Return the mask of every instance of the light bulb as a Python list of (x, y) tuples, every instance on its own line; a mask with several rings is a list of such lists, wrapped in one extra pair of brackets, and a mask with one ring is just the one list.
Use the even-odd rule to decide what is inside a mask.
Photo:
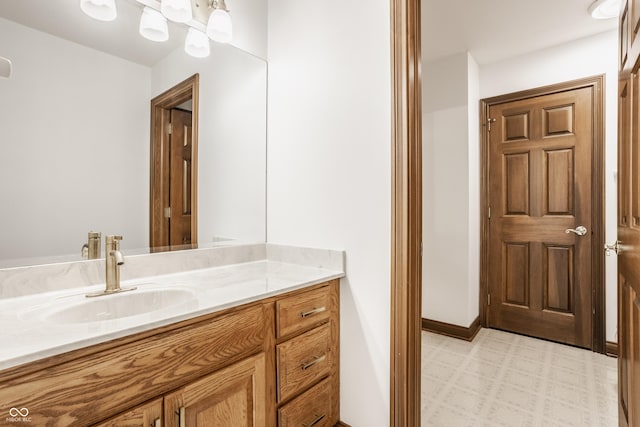
[(229, 43), (232, 39), (232, 22), (230, 14), (226, 10), (220, 9), (214, 9), (209, 18), (206, 31), (208, 36), (214, 41), (222, 43)]
[(161, 13), (167, 18), (175, 22), (181, 23), (185, 23), (189, 21), (193, 18), (192, 13), (192, 9), (190, 0), (161, 0)]
[(80, 7), (83, 12), (94, 19), (102, 21), (113, 21), (117, 16), (117, 11), (115, 3), (115, 0), (80, 0)]
[(197, 58), (204, 58), (209, 56), (210, 52), (210, 44), (209, 39), (206, 34), (194, 28), (190, 27), (188, 31), (187, 36), (185, 42), (185, 52), (190, 55)]
[(144, 7), (140, 22), (139, 31), (142, 36), (150, 40), (159, 42), (163, 41), (167, 41), (169, 37), (167, 21), (165, 17), (158, 11), (148, 7)]

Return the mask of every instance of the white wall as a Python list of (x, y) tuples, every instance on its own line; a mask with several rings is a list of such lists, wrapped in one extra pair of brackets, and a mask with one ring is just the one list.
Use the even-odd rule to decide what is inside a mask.
[(480, 175), (480, 119), (479, 110), (480, 74), (479, 67), (472, 55), (467, 53), (468, 73), (467, 77), (468, 89), (468, 127), (469, 131), (468, 156), (469, 179), (468, 184), (469, 192), (468, 205), (469, 213), (468, 218), (469, 224), (468, 251), (469, 255), (468, 288), (469, 295), (467, 311), (468, 315), (468, 325), (479, 316), (479, 307), (478, 300), (472, 295), (479, 295), (480, 277), (480, 192), (481, 188)]
[(389, 422), (390, 278), (391, 111), (390, 106), (390, 9), (387, 0), (372, 0), (364, 9), (361, 1), (349, 0), (339, 3), (339, 10), (322, 2), (269, 0), (268, 191), (268, 241), (274, 243), (346, 249), (347, 277), (341, 284), (341, 420), (353, 426), (387, 426)]
[(423, 64), (423, 243), (423, 287), (422, 318), (468, 327), (478, 315), (479, 269), (479, 206), (478, 67), (472, 56), (465, 52)]
[(124, 235), (123, 248), (148, 246), (148, 145), (149, 117), (148, 106), (150, 73), (148, 68), (28, 28), (0, 18), (0, 52), (13, 61), (13, 73), (10, 79), (0, 81), (0, 259), (42, 256), (57, 254), (78, 254), (89, 230), (98, 230), (104, 233)]
[(227, 0), (226, 3), (233, 21), (233, 40), (231, 44), (260, 58), (267, 59), (267, 0)]
[(198, 242), (202, 244), (221, 238), (230, 238), (243, 241), (264, 241), (266, 237), (266, 124), (267, 66), (265, 62), (234, 47), (212, 43), (210, 57), (203, 59), (192, 58), (180, 47), (152, 68), (151, 97), (156, 96), (196, 73), (200, 74), (199, 136), (198, 141)]
[[(606, 242), (615, 242), (617, 234), (616, 225), (617, 192), (614, 177), (617, 165), (617, 32), (615, 30), (555, 47), (480, 67), (480, 97), (484, 98), (555, 83), (606, 73), (606, 85), (605, 89), (606, 101), (606, 181), (605, 185), (606, 203)], [(616, 287), (617, 271), (616, 257), (608, 257), (606, 265), (606, 335), (608, 341), (617, 341), (616, 331), (617, 299)]]

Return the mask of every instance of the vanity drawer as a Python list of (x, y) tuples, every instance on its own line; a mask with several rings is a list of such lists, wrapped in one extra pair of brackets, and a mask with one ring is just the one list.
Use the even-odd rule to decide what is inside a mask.
[(332, 401), (330, 381), (326, 379), (297, 398), (282, 407), (278, 412), (278, 427), (330, 427), (335, 423), (332, 419), (332, 413), (331, 403)]
[(155, 335), (82, 358), (74, 360), (4, 382), (0, 382), (0, 408), (28, 408), (33, 425), (69, 426), (86, 426), (125, 411), (133, 406), (149, 400), (223, 367), (261, 351), (268, 333), (270, 305), (255, 304), (246, 308), (235, 310), (221, 316)]
[(330, 301), (329, 287), (325, 286), (311, 291), (278, 300), (276, 304), (277, 337), (281, 338), (292, 335), (329, 320), (330, 312)]
[(282, 402), (325, 376), (329, 375), (334, 364), (334, 355), (331, 349), (331, 332), (329, 323), (312, 330), (278, 345), (277, 350), (278, 394), (278, 401)]

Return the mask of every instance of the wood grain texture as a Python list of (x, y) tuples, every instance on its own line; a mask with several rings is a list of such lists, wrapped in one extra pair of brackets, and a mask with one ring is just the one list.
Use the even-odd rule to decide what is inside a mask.
[(434, 320), (422, 318), (422, 330), (464, 340), (471, 342), (475, 337), (481, 328), (479, 316), (477, 317), (469, 327), (464, 327)]
[(338, 280), (335, 280), (330, 283), (330, 309), (331, 347), (331, 352), (333, 353), (335, 362), (332, 367), (331, 375), (329, 380), (331, 383), (331, 409), (330, 422), (335, 423), (339, 422), (340, 414), (340, 289)]
[[(585, 87), (590, 88), (592, 95), (593, 118), (592, 123), (593, 144), (591, 154), (591, 160), (588, 164), (591, 180), (591, 193), (590, 236), (591, 240), (590, 275), (593, 279), (592, 290), (593, 299), (590, 308), (595, 310), (591, 326), (593, 337), (591, 345), (595, 351), (604, 352), (605, 347), (604, 284), (604, 255), (601, 248), (604, 243), (604, 118), (603, 75), (533, 89), (481, 100), (481, 123), (487, 123), (488, 118), (492, 116), (489, 110), (491, 106)], [(568, 217), (574, 208), (567, 199), (580, 200), (584, 195), (569, 194), (569, 190), (551, 189), (548, 182), (569, 182), (560, 171), (562, 164), (579, 163), (572, 152), (571, 159), (560, 142), (577, 131), (575, 117), (570, 117), (566, 107), (572, 103), (558, 103), (556, 107), (544, 111), (556, 111), (561, 113), (552, 119), (556, 122), (550, 126), (554, 134), (549, 134), (545, 125), (543, 129), (547, 134), (544, 138), (544, 148), (542, 158), (536, 153), (531, 159), (531, 168), (538, 168), (541, 164), (547, 169), (545, 173), (548, 177), (543, 184), (536, 184), (531, 187), (530, 198), (536, 199), (545, 195), (543, 204), (530, 207), (532, 215), (549, 214), (549, 219), (543, 219), (541, 223), (546, 228), (551, 226), (551, 216)], [(490, 229), (489, 224), (494, 221), (496, 209), (487, 196), (491, 193), (488, 164), (495, 164), (490, 159), (489, 129), (485, 125), (481, 137), (481, 212), (488, 213), (481, 218), (481, 238), (480, 313), (482, 326), (488, 325), (489, 319), (487, 307), (490, 280), (488, 267), (491, 259), (488, 238)], [(533, 222), (525, 218), (524, 223), (524, 239), (515, 238), (515, 229), (508, 225), (506, 230), (511, 240), (526, 240), (536, 236), (533, 228)], [(514, 141), (507, 143), (510, 147), (507, 154), (521, 152), (530, 142)], [(536, 241), (531, 248), (533, 259), (542, 259), (542, 248)], [(535, 280), (542, 280), (543, 276), (537, 268)], [(535, 123), (536, 117), (542, 117), (544, 122), (545, 115), (532, 114), (532, 119)], [(547, 241), (544, 243), (565, 245), (565, 242)], [(506, 110), (505, 117), (515, 114)], [(491, 220), (488, 214), (491, 205)], [(551, 154), (551, 162), (546, 154)], [(565, 228), (574, 228), (576, 224)], [(571, 128), (571, 132), (563, 128)]]
[(280, 341), (300, 332), (311, 328), (328, 321), (330, 317), (330, 302), (329, 287), (325, 287), (300, 295), (281, 299), (276, 302), (276, 336)]
[(621, 64), (619, 72), (618, 135), (618, 223), (617, 236), (622, 248), (618, 253), (618, 407), (619, 426), (640, 426), (640, 326), (640, 247), (640, 139), (639, 135), (640, 129), (640, 76), (640, 39), (637, 34), (640, 23), (640, 3), (635, 0), (624, 2), (620, 18), (620, 40)]
[(27, 407), (35, 425), (68, 426), (84, 426), (124, 411), (131, 407), (158, 396), (176, 387), (261, 350), (266, 332), (264, 325), (264, 307), (257, 304), (210, 322), (205, 322), (180, 330), (159, 334), (137, 342), (96, 354), (89, 358), (69, 362), (2, 383), (0, 389), (0, 408)]
[(631, 169), (623, 164), (631, 159), (630, 149), (631, 145), (631, 119), (632, 79), (623, 79), (619, 81), (618, 116), (618, 199), (619, 210), (617, 210), (618, 220), (618, 226), (624, 227), (630, 224), (629, 218), (630, 206), (630, 187), (631, 180), (629, 174)]
[(419, 426), (421, 411), (421, 354), (422, 260), (421, 256), (422, 238), (422, 98), (421, 75), (421, 0), (391, 0), (391, 33), (392, 129), (391, 154), (392, 158), (391, 219), (391, 297), (390, 346), (390, 416), (389, 424), (392, 427)]
[(278, 412), (278, 427), (300, 427), (305, 426), (312, 427), (330, 427), (334, 425), (331, 419), (332, 410), (331, 406), (332, 402), (331, 380), (325, 379), (314, 387), (285, 405)]
[(335, 363), (335, 358), (331, 350), (330, 340), (331, 336), (330, 325), (326, 324), (278, 345), (276, 351), (278, 374), (278, 401), (282, 401), (288, 398), (321, 379), (329, 375)]
[(183, 408), (186, 422), (185, 426), (193, 427), (214, 426), (261, 427), (266, 425), (266, 376), (265, 355), (261, 353), (191, 383), (165, 396), (164, 405), (165, 427), (181, 427), (179, 423), (180, 409)]
[(268, 308), (265, 312), (265, 324), (271, 332), (266, 335), (263, 345), (263, 352), (265, 356), (265, 364), (266, 368), (265, 377), (266, 390), (265, 392), (266, 406), (265, 427), (276, 427), (277, 423), (277, 370), (275, 352), (276, 345), (275, 332), (275, 302), (264, 303)]
[(164, 425), (163, 420), (163, 398), (158, 398), (141, 405), (115, 417), (107, 421), (96, 424), (92, 427), (154, 427), (158, 420), (160, 426)]

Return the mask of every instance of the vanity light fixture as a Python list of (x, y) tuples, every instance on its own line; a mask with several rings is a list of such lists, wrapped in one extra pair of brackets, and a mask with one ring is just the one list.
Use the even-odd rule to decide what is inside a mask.
[(619, 14), (621, 4), (621, 0), (595, 0), (591, 5), (588, 10), (591, 15), (593, 19), (606, 19), (617, 18)]
[(140, 21), (139, 32), (142, 36), (150, 40), (158, 42), (167, 41), (169, 37), (167, 19), (158, 11), (149, 7), (144, 7)]
[[(222, 43), (229, 43), (232, 39), (233, 24), (225, 0), (135, 0), (144, 6), (139, 25), (139, 33), (144, 37), (152, 41), (159, 42), (167, 41), (169, 37), (167, 19), (179, 23), (185, 24), (188, 28), (188, 32), (184, 47), (186, 53), (197, 58), (203, 58), (209, 56), (210, 52), (209, 39)], [(117, 16), (115, 0), (80, 0), (80, 6), (84, 13), (93, 18), (104, 21), (114, 20)], [(205, 1), (211, 11), (208, 18), (206, 27), (200, 20), (205, 17), (194, 18), (192, 3), (198, 6)]]
[(232, 39), (232, 20), (224, 0), (210, 0), (210, 6), (213, 10), (209, 18), (206, 31), (208, 36), (214, 41), (222, 43), (229, 43)]
[(175, 22), (182, 23), (186, 23), (192, 20), (193, 18), (191, 2), (190, 0), (161, 0), (161, 13), (168, 19)]
[(190, 27), (187, 34), (184, 48), (186, 53), (194, 57), (199, 58), (204, 58), (209, 56), (210, 52), (210, 44), (208, 36), (204, 33), (192, 27)]
[(97, 20), (104, 21), (113, 21), (117, 16), (117, 11), (115, 3), (115, 0), (80, 0), (80, 6), (82, 11), (89, 16)]

